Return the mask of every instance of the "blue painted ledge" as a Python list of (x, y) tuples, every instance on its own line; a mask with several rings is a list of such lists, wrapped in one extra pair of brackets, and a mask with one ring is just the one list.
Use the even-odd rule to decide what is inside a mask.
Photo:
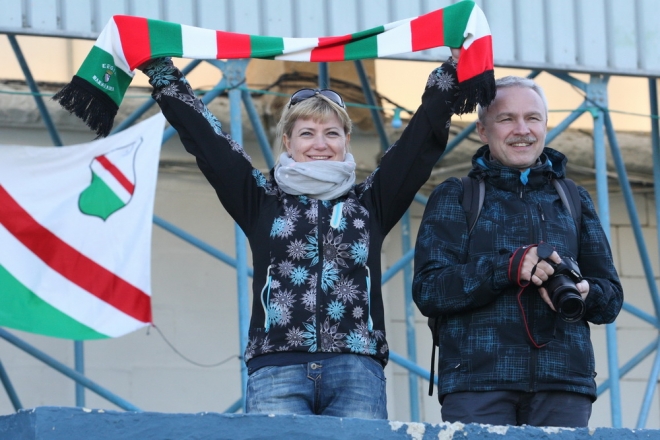
[(206, 439), (288, 439), (343, 440), (358, 439), (469, 440), (475, 439), (504, 440), (514, 439), (557, 440), (605, 440), (660, 439), (660, 430), (637, 430), (606, 428), (588, 429), (510, 427), (470, 424), (430, 424), (317, 416), (298, 416), (282, 415), (278, 416), (210, 413), (186, 414), (175, 414), (148, 412), (124, 412), (62, 407), (39, 407), (0, 417), (0, 440), (64, 440), (91, 439), (95, 440)]

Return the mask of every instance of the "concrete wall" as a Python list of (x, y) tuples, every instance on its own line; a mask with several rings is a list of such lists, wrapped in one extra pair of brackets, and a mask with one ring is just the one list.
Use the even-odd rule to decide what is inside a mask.
[(0, 416), (0, 434), (3, 439), (40, 440), (109, 440), (189, 439), (269, 439), (305, 440), (311, 437), (321, 440), (340, 439), (344, 440), (357, 439), (402, 440), (461, 439), (465, 440), (488, 439), (590, 440), (629, 440), (658, 438), (660, 431), (645, 429), (637, 430), (605, 428), (589, 429), (517, 427), (453, 423), (429, 424), (312, 416), (227, 415), (207, 412), (192, 414), (139, 413), (91, 410), (72, 408), (42, 407), (6, 416)]

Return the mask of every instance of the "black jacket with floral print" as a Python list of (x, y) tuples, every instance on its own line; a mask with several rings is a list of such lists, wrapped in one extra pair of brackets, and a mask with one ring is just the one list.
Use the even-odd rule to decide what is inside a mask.
[(195, 95), (181, 72), (167, 59), (158, 59), (144, 69), (154, 89), (152, 94), (169, 122), (177, 131), (187, 151), (196, 157), (198, 166), (215, 190), (222, 204), (248, 237), (253, 257), (253, 301), (248, 343), (244, 358), (246, 362), (264, 354), (281, 352), (318, 353), (354, 353), (372, 356), (386, 365), (388, 358), (381, 284), (381, 249), (384, 238), (406, 211), (446, 147), (457, 85), (455, 63), (449, 61), (431, 73), (420, 106), (401, 136), (382, 157), (379, 167), (361, 183), (354, 186), (347, 194), (334, 200), (324, 201), (284, 193), (274, 180), (272, 170), (268, 178), (252, 166), (251, 161), (242, 147), (221, 130), (221, 124)]

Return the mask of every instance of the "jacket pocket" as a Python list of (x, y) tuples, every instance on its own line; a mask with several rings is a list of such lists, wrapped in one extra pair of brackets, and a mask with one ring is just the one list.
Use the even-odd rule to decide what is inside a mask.
[[(272, 278), (270, 274), (273, 265), (268, 265), (267, 271), (266, 282), (261, 291), (261, 301), (264, 312), (265, 319), (264, 320), (264, 331), (268, 333), (270, 325), (269, 310), (270, 309), (269, 302), (271, 281)], [(264, 293), (266, 293), (266, 297), (264, 301)]]
[(367, 292), (367, 305), (368, 321), (367, 323), (369, 332), (373, 332), (373, 322), (371, 314), (371, 282), (370, 271), (369, 267), (365, 265), (367, 272), (366, 282)]

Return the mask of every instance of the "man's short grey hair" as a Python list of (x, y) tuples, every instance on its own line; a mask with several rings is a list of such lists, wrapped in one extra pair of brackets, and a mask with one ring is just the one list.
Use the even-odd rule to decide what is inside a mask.
[[(500, 78), (496, 80), (496, 89), (515, 87), (528, 88), (534, 91), (541, 97), (545, 110), (546, 121), (548, 114), (548, 103), (544, 91), (536, 82), (529, 78), (516, 76), (505, 76), (507, 77)], [(478, 120), (483, 124), (485, 121), (486, 114), (488, 107), (477, 106)]]

